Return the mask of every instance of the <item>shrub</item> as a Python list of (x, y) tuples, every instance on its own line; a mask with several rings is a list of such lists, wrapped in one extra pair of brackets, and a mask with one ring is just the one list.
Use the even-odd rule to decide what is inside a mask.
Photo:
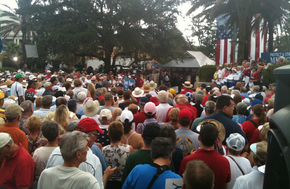
[(198, 71), (199, 81), (207, 82), (211, 82), (211, 81), (213, 78), (214, 73), (216, 72), (217, 66), (215, 65), (204, 65), (206, 66), (202, 66), (201, 69), (200, 67)]
[(263, 85), (267, 86), (272, 83), (275, 83), (276, 81), (276, 77), (274, 75), (274, 69), (275, 69), (282, 66), (289, 65), (290, 63), (290, 62), (283, 62), (285, 63), (281, 63), (273, 65), (268, 66), (268, 68), (264, 70), (263, 77)]
[(0, 68), (1, 73), (2, 72), (10, 70), (8, 71), (13, 72), (17, 71), (16, 70), (15, 68), (9, 67), (4, 67)]

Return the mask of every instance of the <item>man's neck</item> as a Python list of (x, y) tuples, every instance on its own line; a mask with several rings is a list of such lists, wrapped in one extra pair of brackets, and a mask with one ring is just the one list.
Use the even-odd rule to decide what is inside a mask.
[(42, 109), (50, 109), (51, 106), (47, 107), (42, 107)]
[(161, 166), (165, 165), (170, 166), (171, 161), (168, 157), (167, 159), (162, 158), (158, 158), (158, 159), (153, 160), (153, 162)]
[(110, 107), (112, 105), (111, 101), (109, 102), (105, 102), (104, 108), (105, 107)]
[(58, 147), (58, 137), (55, 141), (51, 142), (47, 141), (49, 142), (44, 146), (47, 147)]
[(143, 141), (143, 148), (141, 149), (146, 150), (151, 150), (151, 146), (146, 145)]
[(178, 123), (179, 129), (189, 129), (189, 126), (182, 126), (179, 124)]
[(207, 150), (214, 150), (214, 145), (209, 147), (202, 144), (202, 142), (200, 142), (200, 149)]
[(26, 113), (22, 113), (22, 117), (25, 116), (29, 117), (33, 114), (30, 112)]
[(81, 162), (73, 161), (64, 161), (64, 164), (63, 162), (62, 166), (67, 167), (74, 167), (78, 168)]

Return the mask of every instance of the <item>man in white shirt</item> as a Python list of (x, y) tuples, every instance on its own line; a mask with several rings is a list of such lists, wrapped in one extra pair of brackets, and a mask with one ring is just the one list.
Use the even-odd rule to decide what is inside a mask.
[(168, 103), (168, 93), (165, 91), (160, 91), (158, 94), (158, 100), (160, 103), (156, 108), (156, 113), (157, 121), (162, 122), (164, 122), (166, 115), (168, 111), (172, 106), (171, 107)]
[[(87, 135), (84, 133), (78, 131), (74, 131), (65, 134), (62, 139), (60, 147), (56, 148), (51, 155), (48, 161), (47, 168), (40, 175), (37, 188), (40, 189), (49, 187), (50, 188), (68, 188), (72, 189), (83, 188), (94, 188), (98, 189), (102, 188), (102, 180), (100, 181), (91, 174), (80, 169), (85, 166), (81, 166), (84, 164), (88, 171), (90, 167), (91, 173), (96, 172), (94, 165), (85, 164), (93, 159), (88, 155), (89, 150), (88, 146)], [(100, 177), (102, 177), (101, 168), (100, 166), (96, 171), (100, 172)], [(95, 156), (95, 162), (90, 163), (95, 163), (100, 160)], [(54, 165), (55, 166), (49, 169), (50, 165)], [(56, 160), (53, 163), (52, 160)]]
[[(85, 118), (80, 121), (76, 127), (76, 129), (80, 131), (85, 132), (88, 139), (87, 147), (88, 147), (86, 155), (86, 159), (79, 164), (78, 168), (83, 171), (91, 173), (97, 180), (100, 186), (100, 188), (105, 188), (105, 185), (108, 180), (112, 175), (116, 169), (117, 167), (113, 169), (109, 166), (104, 173), (104, 176), (102, 176), (102, 166), (98, 157), (93, 154), (90, 148), (91, 148), (94, 142), (97, 138), (99, 131), (102, 135), (104, 133), (103, 132), (98, 125), (94, 120), (89, 118)], [(46, 168), (53, 167), (58, 166), (56, 165), (61, 165), (67, 160), (63, 157), (62, 146), (62, 142), (60, 146), (60, 147), (56, 148), (52, 153), (49, 158)], [(72, 132), (73, 133), (76, 131)], [(81, 187), (84, 188), (86, 187)]]
[(77, 100), (77, 96), (80, 91), (82, 91), (86, 93), (87, 96), (88, 94), (88, 93), (87, 89), (83, 88), (82, 85), (82, 81), (80, 79), (76, 79), (75, 78), (74, 83), (75, 88), (73, 90), (74, 96), (73, 94), (73, 99)]
[(17, 104), (22, 104), (20, 103), (24, 101), (24, 90), (21, 84), (21, 83), (25, 77), (26, 76), (20, 73), (19, 73), (15, 75), (15, 81), (17, 81), (13, 83), (11, 87), (11, 96), (12, 96), (18, 97), (18, 101), (19, 103)]
[(47, 96), (43, 96), (43, 98), (41, 100), (42, 104), (42, 108), (41, 108), (38, 110), (34, 111), (33, 115), (37, 115), (38, 116), (43, 120), (51, 111), (50, 107), (52, 106), (52, 96), (50, 95), (45, 95)]

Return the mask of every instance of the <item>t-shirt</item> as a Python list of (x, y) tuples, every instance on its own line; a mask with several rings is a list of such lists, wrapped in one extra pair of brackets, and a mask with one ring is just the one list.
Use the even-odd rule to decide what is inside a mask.
[[(146, 189), (153, 177), (157, 172), (157, 168), (147, 164), (143, 165), (137, 165), (131, 172), (127, 178), (122, 188), (125, 189)], [(164, 189), (165, 187), (166, 179), (180, 179), (182, 178), (178, 175), (169, 170), (166, 170), (166, 171), (159, 175), (157, 179), (155, 181), (151, 188), (154, 189), (152, 188)]]
[(235, 183), (233, 189), (262, 189), (263, 187), (264, 177), (264, 173), (260, 172), (257, 167), (256, 165), (252, 170), (251, 173), (247, 174), (248, 175), (241, 176), (237, 178)]
[(251, 73), (251, 69), (249, 68), (245, 68), (243, 72), (242, 73), (246, 76), (250, 77)]
[(230, 164), (231, 174), (231, 180), (229, 184), (228, 188), (232, 188), (235, 182), (238, 177), (243, 175), (236, 163), (230, 158), (232, 158), (236, 161), (242, 170), (243, 170), (244, 174), (246, 174), (250, 173), (252, 168), (250, 163), (249, 160), (243, 157), (239, 157), (228, 155), (230, 156), (223, 156), (227, 158)]
[(110, 181), (121, 181), (125, 164), (130, 152), (130, 145), (124, 144), (120, 144), (122, 145), (108, 145), (104, 147), (103, 148), (102, 150), (105, 158), (108, 163), (108, 165), (112, 167), (117, 166), (117, 170), (115, 171), (113, 175), (110, 179)]
[(30, 136), (31, 135), (25, 135), (27, 136), (28, 144), (28, 150), (31, 155), (35, 150), (41, 146), (43, 146), (44, 142), (44, 138), (37, 137), (34, 141)]
[(215, 175), (215, 179), (214, 186), (215, 184), (215, 189), (218, 189), (223, 188), (224, 184), (230, 182), (231, 178), (231, 174), (229, 161), (224, 157), (220, 154), (214, 150), (209, 150), (199, 149), (194, 153), (185, 157), (182, 161), (180, 168), (179, 175), (181, 175), (182, 176), (185, 171), (186, 165), (189, 161), (196, 159), (198, 159), (204, 161), (214, 173)]
[(30, 188), (33, 182), (35, 169), (34, 162), (30, 154), (26, 151), (21, 144), (16, 144), (20, 146), (19, 147), (13, 154), (13, 155), (7, 158), (4, 158), (4, 160), (1, 166), (0, 171), (0, 186), (1, 186), (8, 189), (11, 188)]
[(10, 134), (11, 138), (13, 139), (14, 143), (21, 143), (26, 150), (28, 150), (28, 143), (27, 138), (25, 134), (22, 130), (20, 130), (18, 125), (11, 123), (5, 123), (4, 125), (0, 127), (0, 132), (4, 132)]
[[(250, 141), (256, 128), (254, 124), (249, 121), (245, 121), (242, 125), (244, 131), (246, 132), (246, 136), (247, 136)], [(258, 119), (251, 119), (258, 124), (256, 125), (259, 126), (259, 124)]]
[(101, 114), (100, 113), (103, 109), (107, 109), (111, 111), (111, 114), (113, 112), (115, 108), (111, 106), (107, 107), (101, 106), (103, 107), (100, 107), (98, 112), (97, 113), (97, 114)]
[[(129, 155), (126, 161), (125, 167), (123, 172), (122, 181), (123, 182), (124, 182), (131, 171), (136, 165), (143, 164), (149, 164), (153, 163), (153, 161), (151, 157), (151, 150), (147, 150), (141, 149), (139, 150), (134, 152), (130, 154)], [(175, 171), (172, 161), (169, 168), (174, 172)]]
[[(152, 74), (156, 73), (160, 73), (155, 69), (161, 69), (161, 64), (157, 62), (155, 65), (154, 62), (151, 66), (152, 72)], [(153, 67), (154, 67), (154, 68), (153, 69)]]
[(198, 139), (198, 134), (188, 129), (182, 128), (179, 129), (175, 130), (176, 136), (176, 147), (182, 150), (183, 154), (183, 158), (184, 157), (188, 155), (189, 155), (192, 149), (198, 149), (200, 145), (200, 143)]
[(19, 82), (14, 82), (11, 87), (11, 96), (13, 96), (18, 97), (23, 96), (24, 99), (24, 90), (22, 86)]
[(47, 169), (43, 171), (39, 179), (38, 185), (38, 189), (55, 188), (64, 188), (77, 189), (81, 188), (92, 189), (100, 189), (100, 186), (97, 180), (94, 176), (75, 167), (66, 167), (59, 165), (58, 166), (50, 168)]
[(98, 146), (94, 144), (95, 145), (92, 145), (91, 149), (94, 155), (96, 155), (99, 159), (101, 163), (103, 172), (105, 171), (108, 166), (108, 164), (102, 152)]
[(34, 151), (33, 157), (35, 165), (35, 177), (37, 180), (41, 173), (45, 168), (49, 157), (52, 152), (56, 147), (40, 147)]
[(140, 112), (136, 114), (134, 114), (134, 120), (136, 127), (139, 123), (143, 123), (147, 118), (144, 112)]
[(74, 96), (73, 94), (73, 99), (77, 100), (77, 96), (80, 91), (81, 93), (81, 91), (86, 93), (87, 96), (88, 94), (88, 93), (87, 89), (86, 89), (82, 87), (75, 87), (73, 90)]
[(233, 115), (233, 116), (232, 120), (236, 122), (237, 123), (243, 124), (246, 120), (248, 118), (245, 116)]
[[(90, 148), (87, 152), (86, 161), (81, 163), (78, 168), (83, 171), (87, 172), (94, 176), (97, 180), (101, 188), (103, 188), (102, 173), (102, 167), (98, 157), (93, 154)], [(55, 167), (58, 165), (62, 165), (64, 162), (60, 150), (60, 148), (58, 147), (54, 149), (54, 150), (51, 154), (47, 162), (46, 168)]]
[(102, 144), (102, 146), (105, 146), (110, 144), (110, 139), (108, 135), (108, 126), (110, 125), (99, 125), (99, 126), (104, 132), (104, 134), (98, 133), (97, 142)]
[(167, 103), (162, 103), (157, 106), (156, 107), (156, 113), (157, 121), (162, 122), (164, 122), (166, 115), (167, 111), (173, 106), (171, 106)]

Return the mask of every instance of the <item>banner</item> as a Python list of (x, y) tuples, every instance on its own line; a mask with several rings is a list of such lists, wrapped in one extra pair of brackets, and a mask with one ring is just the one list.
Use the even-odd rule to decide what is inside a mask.
[(124, 81), (124, 91), (129, 90), (129, 89), (132, 90), (133, 89), (134, 91), (135, 84), (135, 80), (133, 79), (125, 78)]
[(266, 60), (267, 63), (270, 63), (275, 64), (276, 62), (277, 60), (278, 62), (279, 57), (283, 57), (288, 60), (290, 60), (290, 51), (282, 51), (278, 52), (272, 52), (262, 53), (262, 54), (261, 58), (265, 60)]

